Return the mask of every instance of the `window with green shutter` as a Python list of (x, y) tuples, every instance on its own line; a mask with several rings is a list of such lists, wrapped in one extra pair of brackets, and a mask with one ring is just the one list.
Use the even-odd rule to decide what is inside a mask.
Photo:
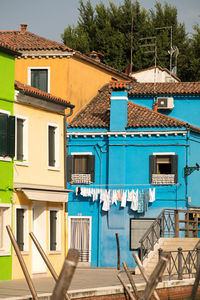
[(52, 126), (49, 126), (48, 131), (48, 139), (49, 143), (48, 147), (49, 161), (49, 166), (54, 167), (55, 167), (56, 160), (55, 153), (55, 140), (56, 128)]
[(8, 116), (8, 114), (6, 114), (0, 113), (0, 156), (6, 157), (6, 156), (10, 157), (14, 157), (15, 153), (15, 117), (13, 116)]

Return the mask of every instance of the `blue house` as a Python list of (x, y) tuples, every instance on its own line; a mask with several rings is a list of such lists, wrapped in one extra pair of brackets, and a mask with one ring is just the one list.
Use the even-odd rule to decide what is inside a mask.
[(161, 83), (159, 89), (150, 84), (142, 83), (114, 82), (109, 85), (105, 85), (91, 101), (68, 125), (68, 188), (74, 191), (69, 197), (68, 205), (69, 241), (69, 246), (80, 249), (82, 263), (93, 267), (115, 267), (117, 259), (116, 233), (118, 233), (121, 251), (121, 260), (126, 262), (129, 266), (135, 266), (131, 253), (140, 249), (139, 241), (147, 229), (157, 217), (164, 208), (185, 209), (192, 207), (200, 207), (199, 200), (200, 196), (199, 183), (200, 174), (197, 169), (188, 177), (190, 168), (200, 161), (198, 155), (200, 148), (200, 123), (196, 112), (200, 104), (200, 83)]

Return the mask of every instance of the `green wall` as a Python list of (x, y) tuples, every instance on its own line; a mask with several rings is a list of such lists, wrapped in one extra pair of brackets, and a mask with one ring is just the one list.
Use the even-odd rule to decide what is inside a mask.
[[(14, 55), (11, 55), (5, 51), (0, 51), (0, 110), (4, 110), (9, 111), (13, 116), (14, 100), (14, 95), (15, 91), (14, 87), (15, 73), (15, 59)], [(0, 203), (12, 203), (13, 189), (13, 159), (10, 161), (6, 161), (0, 160)], [(8, 256), (0, 256), (0, 280), (7, 280), (12, 279), (12, 255)]]

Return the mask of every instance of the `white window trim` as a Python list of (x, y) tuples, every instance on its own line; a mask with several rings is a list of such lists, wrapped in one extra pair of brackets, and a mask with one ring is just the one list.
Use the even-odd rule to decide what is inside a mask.
[[(61, 171), (60, 170), (60, 163), (59, 156), (60, 152), (59, 135), (60, 134), (59, 129), (59, 125), (55, 123), (48, 123), (47, 126), (47, 165), (49, 170)], [(55, 127), (56, 128), (55, 133), (55, 167), (49, 166), (49, 137), (48, 139), (49, 133), (49, 126)]]
[(28, 212), (29, 214), (28, 206), (20, 205), (16, 205), (15, 208), (15, 238), (17, 235), (17, 230), (16, 232), (17, 226), (17, 212), (16, 214), (17, 209), (24, 209), (24, 250), (20, 252), (23, 254), (25, 254), (29, 252), (29, 223)]
[[(54, 253), (58, 253), (58, 252), (60, 253), (62, 249), (61, 248), (61, 242), (62, 238), (61, 235), (61, 209), (57, 207), (49, 207), (49, 253), (53, 254)], [(57, 216), (56, 233), (56, 250), (50, 250), (50, 211), (57, 211)]]
[[(7, 156), (8, 157), (0, 156), (0, 161), (5, 161), (10, 162), (13, 160), (11, 158)], [(11, 112), (9, 111), (0, 109), (0, 113), (7, 114), (9, 117), (11, 114)]]
[(68, 216), (68, 221), (69, 219), (68, 226), (68, 249), (70, 249), (71, 239), (71, 219), (77, 218), (84, 219), (86, 218), (89, 219), (90, 228), (89, 237), (89, 263), (91, 263), (91, 249), (92, 233), (92, 217), (90, 216)]
[(175, 155), (175, 152), (162, 152), (164, 153), (160, 152), (156, 153), (158, 152), (152, 154), (155, 155), (166, 155), (164, 156), (169, 155)]
[(71, 155), (93, 155), (92, 152), (71, 152), (70, 156)]
[(6, 228), (7, 225), (10, 225), (11, 227), (11, 206), (12, 208), (11, 204), (4, 203), (0, 203), (0, 208), (4, 208), (6, 210), (2, 213), (4, 214), (4, 219), (7, 219), (3, 222), (7, 223), (5, 225), (5, 227), (3, 223), (3, 244), (4, 244), (3, 248), (0, 248), (0, 256), (10, 256), (11, 254), (11, 244)]
[[(15, 163), (18, 165), (28, 166), (28, 117), (21, 115), (16, 115), (15, 122), (15, 155)], [(24, 120), (23, 140), (23, 147), (24, 161), (18, 161), (16, 156), (17, 154), (17, 119), (21, 119)]]
[(46, 92), (50, 93), (50, 67), (28, 67), (28, 84), (31, 85), (31, 70), (36, 69), (44, 69), (48, 70), (48, 91)]

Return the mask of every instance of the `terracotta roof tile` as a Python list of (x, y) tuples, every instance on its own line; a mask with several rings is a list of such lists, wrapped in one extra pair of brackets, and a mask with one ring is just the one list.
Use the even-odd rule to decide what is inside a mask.
[(1, 50), (6, 50), (4, 51), (12, 52), (14, 56), (15, 55), (20, 55), (22, 54), (18, 52), (16, 48), (17, 47), (14, 47), (10, 45), (7, 44), (7, 43), (0, 40), (0, 46)]
[(132, 81), (111, 81), (109, 84), (110, 89), (114, 90), (119, 89), (127, 89), (128, 86), (129, 88), (129, 86), (131, 82)]
[(14, 49), (18, 51), (31, 50), (55, 50), (68, 51), (72, 51), (72, 49), (61, 43), (55, 42), (39, 36), (28, 31), (0, 31), (0, 41), (5, 43), (11, 47), (16, 48)]
[(64, 106), (73, 108), (75, 106), (68, 101), (56, 96), (53, 96), (52, 94), (42, 91), (38, 89), (22, 83), (18, 81), (15, 81), (15, 89), (20, 91), (27, 95), (33, 96), (46, 100), (57, 103), (64, 105)]
[[(109, 128), (110, 116), (110, 94), (109, 85), (105, 85), (91, 101), (88, 105), (84, 107), (80, 113), (70, 122), (69, 127), (70, 128)], [(188, 126), (188, 124), (175, 119), (157, 112), (151, 110), (128, 101), (128, 115), (127, 128), (134, 128), (159, 127), (181, 127)]]
[(154, 86), (154, 83), (143, 83), (135, 82), (137, 83), (132, 82), (130, 85), (130, 89), (129, 89), (128, 93), (134, 95), (170, 95), (174, 94), (178, 95), (183, 94), (199, 94), (200, 92), (200, 82), (186, 82), (156, 83)]

